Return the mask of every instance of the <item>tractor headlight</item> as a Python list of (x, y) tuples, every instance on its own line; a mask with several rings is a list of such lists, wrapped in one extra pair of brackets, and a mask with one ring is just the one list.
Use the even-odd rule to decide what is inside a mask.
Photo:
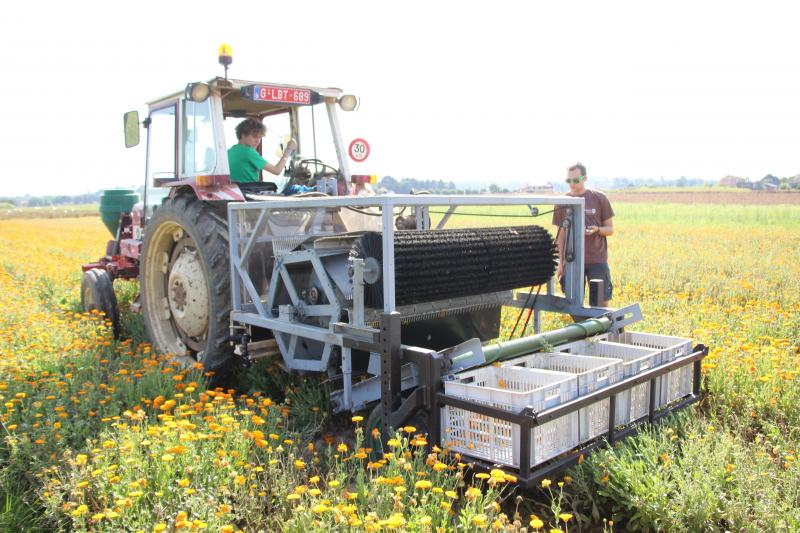
[(210, 96), (210, 88), (207, 83), (189, 83), (186, 88), (185, 93), (185, 99), (198, 103), (204, 102)]
[(359, 99), (354, 95), (342, 95), (339, 99), (339, 105), (343, 111), (352, 111), (358, 108), (359, 103)]

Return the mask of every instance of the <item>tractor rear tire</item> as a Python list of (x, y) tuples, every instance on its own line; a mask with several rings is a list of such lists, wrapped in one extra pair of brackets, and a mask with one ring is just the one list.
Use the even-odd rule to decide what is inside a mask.
[(98, 268), (94, 268), (84, 272), (81, 284), (81, 303), (83, 311), (89, 311), (96, 310), (104, 313), (107, 319), (111, 322), (113, 331), (114, 338), (119, 338), (119, 322), (118, 305), (111, 278), (106, 271)]
[(145, 232), (141, 261), (140, 290), (145, 327), (156, 350), (183, 358), (185, 363), (200, 362), (206, 371), (214, 372), (213, 383), (222, 380), (230, 369), (234, 357), (229, 341), (229, 317), (231, 309), (230, 270), (227, 221), (222, 210), (191, 195), (182, 194), (165, 200), (148, 223)]

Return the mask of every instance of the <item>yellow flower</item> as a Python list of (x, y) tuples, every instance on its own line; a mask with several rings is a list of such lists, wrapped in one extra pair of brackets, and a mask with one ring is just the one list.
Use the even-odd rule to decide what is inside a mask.
[(439, 462), (437, 462), (433, 465), (432, 469), (438, 472), (447, 469), (447, 465), (443, 463)]
[(406, 426), (401, 429), (406, 433), (409, 434), (415, 433), (416, 429), (414, 426)]
[(452, 490), (449, 490), (445, 492), (445, 494), (446, 496), (452, 499), (457, 499), (457, 497), (458, 497), (456, 492)]
[(88, 512), (88, 506), (84, 504), (80, 504), (76, 509), (72, 511), (72, 515), (78, 517), (79, 517)]
[(566, 523), (571, 519), (573, 518), (573, 515), (568, 513), (561, 513), (558, 517)]
[(400, 446), (400, 443), (398, 439), (392, 438), (387, 443), (388, 446), (392, 448), (394, 448)]
[(475, 477), (482, 480), (488, 479), (490, 477), (489, 474), (482, 472), (476, 474)]
[(427, 490), (431, 488), (432, 487), (432, 483), (430, 481), (426, 480), (420, 480), (415, 483), (415, 488), (418, 489), (423, 490)]
[(84, 465), (87, 463), (87, 459), (88, 459), (87, 455), (83, 454), (78, 454), (75, 460), (75, 464), (79, 466)]
[(551, 484), (551, 480), (547, 479), (543, 479), (541, 482), (541, 487), (544, 488), (548, 488)]
[(361, 422), (364, 420), (363, 416), (356, 415), (351, 418), (352, 422), (357, 423)]
[(153, 530), (151, 531), (158, 533), (162, 532), (167, 528), (167, 524), (163, 523), (157, 523), (157, 524), (153, 526)]
[(187, 487), (191, 483), (189, 479), (184, 478), (180, 480), (179, 479), (178, 484), (179, 486), (184, 488)]
[(230, 525), (224, 525), (219, 528), (220, 533), (233, 533), (235, 530), (234, 526)]
[(297, 459), (294, 462), (295, 469), (302, 470), (305, 468), (306, 465), (303, 460)]
[(299, 494), (295, 493), (290, 493), (292, 494), (287, 495), (286, 499), (290, 501), (299, 500), (301, 496)]
[(470, 487), (470, 488), (466, 490), (464, 495), (466, 499), (471, 501), (474, 500), (481, 495), (481, 491), (478, 488), (474, 487)]
[(340, 443), (337, 447), (337, 452), (344, 454), (346, 454), (348, 451), (348, 446), (344, 443)]
[(237, 475), (234, 480), (235, 484), (239, 485), (243, 485), (246, 481), (246, 477), (241, 475)]
[(483, 514), (480, 514), (475, 516), (471, 519), (471, 523), (481, 528), (486, 526), (488, 522), (487, 521), (487, 516)]
[(167, 454), (162, 455), (161, 459), (162, 461), (163, 462), (168, 463), (174, 460), (174, 456), (171, 454), (167, 453)]
[(530, 521), (530, 527), (534, 529), (540, 529), (545, 526), (544, 525), (543, 521), (537, 518), (535, 518)]

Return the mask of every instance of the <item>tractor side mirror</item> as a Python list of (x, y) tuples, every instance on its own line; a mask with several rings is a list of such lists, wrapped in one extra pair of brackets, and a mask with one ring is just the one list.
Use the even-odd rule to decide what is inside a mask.
[(124, 114), (124, 126), (125, 144), (126, 148), (134, 147), (139, 144), (140, 139), (138, 111), (132, 111)]

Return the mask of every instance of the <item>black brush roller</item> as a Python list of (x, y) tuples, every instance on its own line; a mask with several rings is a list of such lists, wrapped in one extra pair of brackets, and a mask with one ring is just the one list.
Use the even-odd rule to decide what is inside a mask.
[[(556, 271), (557, 250), (551, 234), (541, 226), (525, 226), (467, 229), (394, 231), (395, 275), (395, 298), (397, 306), (507, 290), (546, 283)], [(382, 268), (381, 232), (369, 232), (358, 238), (353, 245), (350, 256), (364, 259), (367, 263)], [(383, 306), (383, 277), (379, 275), (374, 283), (365, 283), (365, 303), (367, 307), (379, 308)]]

